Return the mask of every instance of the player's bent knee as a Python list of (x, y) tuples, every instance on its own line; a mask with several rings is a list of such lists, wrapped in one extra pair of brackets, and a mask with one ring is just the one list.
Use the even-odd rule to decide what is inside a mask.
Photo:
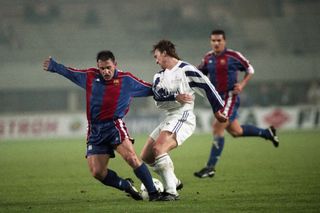
[(142, 161), (148, 164), (153, 164), (154, 162), (154, 157), (150, 156), (142, 155), (141, 156)]
[(160, 146), (154, 146), (152, 149), (153, 156), (155, 156), (155, 157), (160, 155), (163, 154), (163, 151)]
[(133, 153), (129, 153), (128, 155), (124, 157), (124, 159), (132, 168), (136, 168), (140, 166), (141, 162), (137, 156), (137, 155)]
[(91, 168), (90, 170), (92, 175), (95, 179), (100, 180), (100, 181), (104, 179), (105, 175), (104, 173), (105, 173), (103, 170), (95, 168)]
[(242, 136), (242, 133), (240, 132), (232, 131), (234, 132), (229, 132), (234, 138)]
[(140, 155), (141, 160), (149, 164), (148, 160), (149, 162), (149, 160), (145, 154), (144, 153)]

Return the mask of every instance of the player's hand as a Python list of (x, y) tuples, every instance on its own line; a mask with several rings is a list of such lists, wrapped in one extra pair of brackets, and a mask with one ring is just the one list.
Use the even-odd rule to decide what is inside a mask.
[(177, 101), (182, 104), (188, 103), (192, 103), (193, 99), (193, 96), (189, 94), (178, 94), (176, 97), (176, 101)]
[(220, 111), (216, 111), (218, 112), (214, 113), (215, 117), (219, 122), (223, 123), (227, 121), (228, 119), (227, 115), (226, 115)]
[(243, 86), (239, 83), (235, 83), (237, 84), (234, 84), (233, 94), (238, 94), (242, 92)]
[(49, 66), (51, 58), (51, 56), (48, 57), (48, 58), (44, 60), (43, 65), (43, 69), (47, 71), (48, 71)]

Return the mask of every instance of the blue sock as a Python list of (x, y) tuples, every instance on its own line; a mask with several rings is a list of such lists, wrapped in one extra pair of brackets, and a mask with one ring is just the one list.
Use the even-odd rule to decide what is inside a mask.
[(134, 170), (135, 175), (138, 177), (145, 186), (149, 194), (157, 191), (153, 183), (152, 177), (147, 167), (143, 162), (140, 166)]
[(215, 137), (214, 140), (215, 141), (211, 148), (211, 151), (209, 159), (207, 163), (207, 167), (213, 167), (215, 166), (217, 162), (220, 157), (223, 150), (224, 144), (224, 137)]
[(271, 138), (271, 135), (268, 129), (262, 129), (252, 125), (241, 125), (242, 129), (243, 129), (243, 133), (242, 136), (257, 136), (267, 139)]
[(113, 187), (118, 189), (123, 190), (127, 189), (130, 185), (129, 185), (128, 181), (125, 180), (121, 178), (117, 175), (117, 173), (112, 170), (108, 169), (108, 172), (106, 177), (101, 182), (105, 185)]

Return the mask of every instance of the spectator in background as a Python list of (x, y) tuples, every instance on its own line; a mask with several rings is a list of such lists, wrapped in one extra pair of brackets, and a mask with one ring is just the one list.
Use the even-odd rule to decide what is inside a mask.
[(31, 1), (27, 1), (24, 8), (24, 15), (26, 20), (32, 23), (46, 23), (50, 22), (56, 18), (59, 17), (60, 13), (60, 9), (55, 3), (49, 2), (42, 0), (33, 0)]
[(244, 91), (240, 94), (240, 98), (242, 101), (242, 106), (247, 107), (251, 107), (253, 104), (251, 97), (246, 91)]
[(257, 103), (261, 106), (269, 106), (271, 101), (270, 98), (270, 91), (269, 87), (266, 83), (262, 83), (259, 88), (259, 96), (257, 98)]
[(93, 6), (89, 5), (89, 7), (87, 9), (84, 20), (84, 24), (87, 26), (92, 27), (96, 27), (100, 25), (100, 18), (97, 11)]
[(307, 95), (308, 103), (314, 105), (320, 106), (320, 85), (319, 81), (316, 80), (312, 82), (307, 92)]
[(19, 49), (22, 46), (20, 41), (18, 37), (15, 29), (13, 25), (10, 23), (4, 21), (4, 22), (1, 23), (0, 30), (0, 44), (9, 45), (10, 47)]
[(283, 106), (289, 105), (291, 102), (291, 95), (290, 84), (277, 81), (270, 84), (269, 82), (269, 86), (271, 89), (271, 94), (278, 94), (276, 95), (270, 96), (271, 101), (270, 99), (269, 105), (272, 104), (272, 105)]
[(291, 99), (292, 101), (291, 94), (291, 90), (289, 86), (287, 85), (283, 85), (282, 89), (281, 96), (280, 104), (284, 106), (286, 106), (292, 104)]

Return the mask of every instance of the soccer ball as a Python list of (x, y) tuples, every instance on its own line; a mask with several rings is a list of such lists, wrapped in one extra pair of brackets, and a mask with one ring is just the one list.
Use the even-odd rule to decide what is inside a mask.
[[(163, 192), (164, 190), (163, 183), (162, 185), (161, 181), (155, 178), (152, 178), (154, 184), (158, 192)], [(142, 183), (140, 187), (141, 192), (141, 196), (142, 196), (144, 200), (148, 200), (149, 199), (148, 192), (146, 188), (143, 183)]]

